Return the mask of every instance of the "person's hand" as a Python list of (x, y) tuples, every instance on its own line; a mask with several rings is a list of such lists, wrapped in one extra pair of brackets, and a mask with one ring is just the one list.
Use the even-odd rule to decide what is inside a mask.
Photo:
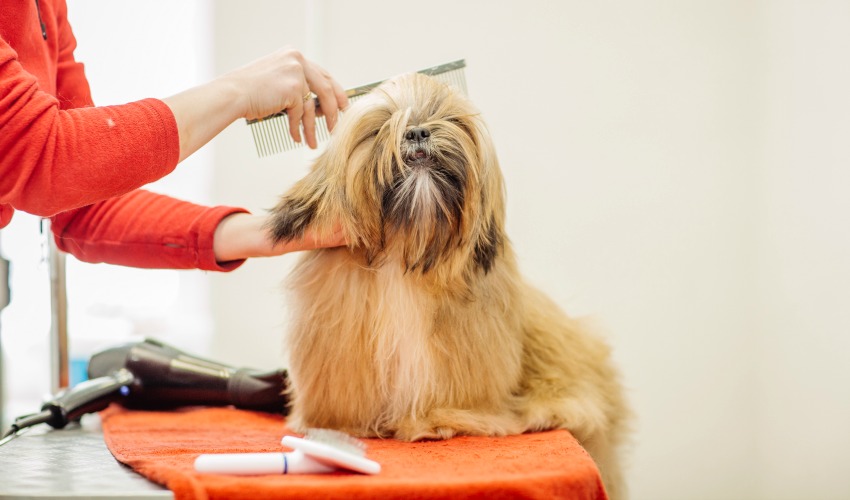
[(273, 244), (265, 224), (267, 220), (267, 216), (258, 216), (245, 213), (237, 213), (225, 217), (219, 224), (214, 234), (213, 241), (213, 249), (217, 262), (225, 262), (254, 257), (263, 257), (274, 256), (296, 251), (342, 246), (346, 244), (346, 239), (342, 229), (337, 229), (334, 233), (323, 238), (316, 234), (308, 231), (302, 239)]
[[(309, 147), (316, 148), (315, 123), (316, 117), (324, 114), (329, 130), (333, 130), (338, 118), (338, 111), (348, 106), (348, 100), (343, 89), (330, 74), (317, 64), (307, 59), (298, 51), (292, 48), (284, 48), (229, 73), (221, 78), (231, 80), (242, 93), (241, 97), (242, 117), (249, 119), (259, 119), (286, 109), (290, 130), (290, 134), (295, 142), (301, 142), (301, 127), (302, 123), (306, 141)], [(320, 108), (318, 111), (311, 94), (318, 96)]]
[[(185, 91), (162, 100), (171, 109), (176, 122), (180, 144), (179, 162), (196, 151), (238, 118), (257, 119), (286, 110), (290, 127), (290, 134), (296, 142), (302, 142), (301, 131), (302, 124), (306, 141), (309, 147), (316, 148), (315, 124), (316, 116), (325, 116), (328, 128), (332, 131), (337, 122), (339, 110), (347, 108), (348, 100), (343, 89), (323, 68), (308, 60), (295, 49), (287, 47), (219, 77), (206, 84)], [(312, 94), (318, 96), (320, 109), (316, 109)]]

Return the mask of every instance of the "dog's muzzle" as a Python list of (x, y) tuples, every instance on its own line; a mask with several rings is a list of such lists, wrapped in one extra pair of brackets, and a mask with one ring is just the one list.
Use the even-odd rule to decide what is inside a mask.
[(419, 127), (414, 127), (406, 132), (405, 137), (405, 153), (406, 160), (413, 162), (427, 160), (430, 156), (430, 140), (429, 142), (430, 133), (427, 128)]

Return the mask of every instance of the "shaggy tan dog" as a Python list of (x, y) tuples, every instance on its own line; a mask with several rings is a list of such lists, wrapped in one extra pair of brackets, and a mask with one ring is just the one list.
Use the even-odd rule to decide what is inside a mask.
[(349, 109), (311, 172), (290, 190), (275, 209), (271, 230), (277, 240), (299, 239), (307, 229), (329, 235), (341, 225), (350, 242), (348, 247), (305, 253), (290, 278), (295, 302), (293, 323), (287, 338), (293, 399), (289, 423), (293, 428), (319, 427), (339, 429), (360, 437), (383, 436), (405, 440), (446, 439), (456, 435), (503, 435), (557, 428), (568, 428), (596, 460), (611, 498), (623, 495), (617, 448), (624, 436), (627, 408), (605, 343), (559, 309), (548, 297), (523, 281), (505, 231), (505, 197), (502, 176), (489, 135), (477, 111), (463, 95), (428, 77), (411, 73), (385, 83)]

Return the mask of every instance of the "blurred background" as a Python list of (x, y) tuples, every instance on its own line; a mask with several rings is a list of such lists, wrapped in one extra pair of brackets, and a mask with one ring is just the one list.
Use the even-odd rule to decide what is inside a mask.
[[(326, 68), (347, 88), (464, 57), (469, 92), (490, 127), (507, 183), (509, 232), (527, 279), (547, 292), (570, 314), (595, 317), (609, 338), (637, 417), (628, 476), (633, 499), (850, 499), (850, 160), (850, 3), (845, 1), (649, 0), (641, 2), (447, 1), (413, 2), (362, 0), (122, 2), (68, 0), (69, 13), (97, 105), (171, 95), (289, 44)], [(230, 364), (272, 369), (281, 363), (285, 308), (281, 286), (297, 255), (251, 261), (229, 275), (188, 271), (142, 271), (68, 261), (71, 356), (81, 360), (102, 347), (147, 335)], [(4, 255), (12, 261), (12, 303), (2, 314), (7, 423), (11, 416), (34, 411), (47, 389), (49, 310), (47, 269), (41, 258), (38, 219), (19, 213), (2, 235)], [(257, 212), (273, 207), (279, 195), (306, 172), (315, 153), (301, 150), (258, 160), (248, 127), (238, 121), (153, 189), (197, 202), (239, 205)]]

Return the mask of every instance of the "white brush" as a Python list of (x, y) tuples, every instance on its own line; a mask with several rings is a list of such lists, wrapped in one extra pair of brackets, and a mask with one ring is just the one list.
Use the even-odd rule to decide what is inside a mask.
[(365, 457), (365, 444), (358, 440), (342, 432), (326, 429), (307, 429), (304, 438), (285, 436), (280, 443), (295, 450), (284, 453), (251, 453), (203, 454), (197, 457), (194, 464), (196, 471), (204, 473), (236, 475), (302, 474), (327, 473), (342, 469), (367, 474), (378, 474), (381, 469), (380, 464)]

